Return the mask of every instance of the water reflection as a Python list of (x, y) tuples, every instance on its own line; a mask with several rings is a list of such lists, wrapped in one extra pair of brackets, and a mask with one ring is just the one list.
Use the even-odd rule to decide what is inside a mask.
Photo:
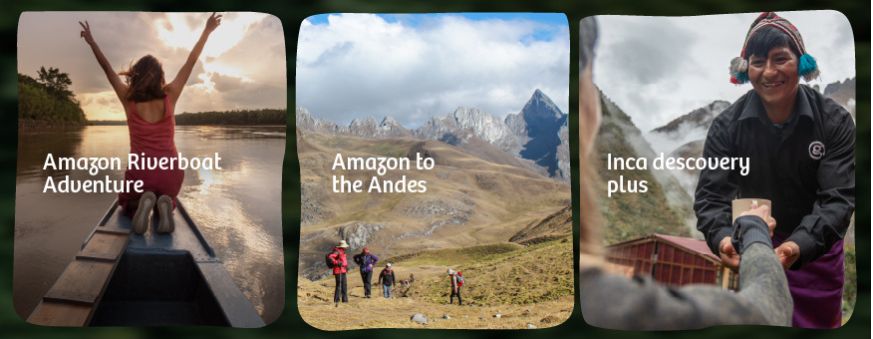
[[(270, 321), (279, 315), (284, 303), (283, 259), (281, 237), (281, 178), (285, 141), (285, 127), (229, 127), (177, 126), (176, 147), (187, 157), (205, 157), (220, 153), (222, 171), (186, 170), (184, 183), (179, 197), (225, 264), (231, 275), (265, 320)], [(41, 193), (48, 174), (57, 179), (67, 175), (74, 179), (96, 179), (107, 175), (113, 180), (124, 178), (122, 171), (105, 171), (92, 178), (86, 171), (59, 171), (48, 173), (42, 169), (47, 153), (67, 157), (77, 156), (120, 157), (124, 165), (129, 148), (128, 134), (126, 126), (90, 126), (80, 131), (44, 131), (20, 134), (17, 173), (14, 275), (13, 279), (16, 311), (26, 318), (78, 250), (81, 243), (115, 198), (115, 194), (63, 194)]]

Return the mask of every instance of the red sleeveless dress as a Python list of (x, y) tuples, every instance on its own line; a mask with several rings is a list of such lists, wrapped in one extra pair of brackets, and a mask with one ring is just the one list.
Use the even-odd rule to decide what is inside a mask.
[[(129, 130), (130, 146), (130, 153), (149, 158), (178, 158), (178, 153), (174, 142), (175, 126), (175, 119), (169, 96), (165, 96), (164, 101), (165, 110), (163, 118), (157, 122), (151, 123), (146, 121), (138, 114), (135, 102), (131, 101), (126, 103), (127, 126)], [(157, 169), (153, 170), (144, 169), (126, 170), (125, 175), (125, 180), (142, 180), (144, 192), (151, 191), (157, 196), (166, 195), (172, 197), (175, 206), (177, 196), (181, 188), (184, 177), (184, 171), (177, 168), (170, 170)], [(142, 193), (130, 192), (119, 194), (119, 204), (127, 209), (129, 213), (135, 212), (136, 206), (127, 207), (128, 202), (136, 202)]]

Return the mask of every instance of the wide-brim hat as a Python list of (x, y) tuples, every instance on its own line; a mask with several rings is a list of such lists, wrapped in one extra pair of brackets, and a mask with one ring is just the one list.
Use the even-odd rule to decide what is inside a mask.
[(345, 240), (341, 240), (337, 246), (337, 247), (342, 248), (348, 248), (349, 246)]

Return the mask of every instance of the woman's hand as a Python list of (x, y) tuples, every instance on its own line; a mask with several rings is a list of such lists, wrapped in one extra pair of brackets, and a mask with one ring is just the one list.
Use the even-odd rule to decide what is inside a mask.
[(84, 38), (86, 42), (90, 45), (94, 45), (94, 40), (92, 35), (88, 21), (83, 22), (79, 21), (79, 23), (83, 30), (80, 33), (80, 37)]
[(217, 15), (214, 11), (207, 20), (206, 25), (204, 29), (204, 33), (209, 34), (213, 32), (221, 23), (222, 15)]

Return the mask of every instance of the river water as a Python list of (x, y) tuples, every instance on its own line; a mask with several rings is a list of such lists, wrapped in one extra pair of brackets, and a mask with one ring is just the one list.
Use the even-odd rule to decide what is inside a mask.
[[(222, 170), (186, 170), (183, 186), (178, 196), (221, 259), (237, 284), (267, 322), (274, 320), (281, 312), (284, 305), (284, 286), (281, 217), (281, 185), (285, 138), (285, 127), (239, 127), (177, 126), (175, 140), (178, 149), (186, 157), (210, 157), (219, 152)], [(86, 171), (43, 171), (48, 152), (56, 157), (120, 157), (125, 167), (129, 147), (127, 126), (89, 126), (81, 130), (50, 130), (21, 132), (19, 136), (16, 191), (13, 281), (15, 309), (25, 319), (78, 251), (82, 242), (116, 198), (116, 194), (80, 194), (42, 193), (49, 174), (57, 181), (69, 175), (72, 180), (102, 179), (105, 174), (112, 180), (123, 180), (123, 171), (102, 171), (92, 178)]]

